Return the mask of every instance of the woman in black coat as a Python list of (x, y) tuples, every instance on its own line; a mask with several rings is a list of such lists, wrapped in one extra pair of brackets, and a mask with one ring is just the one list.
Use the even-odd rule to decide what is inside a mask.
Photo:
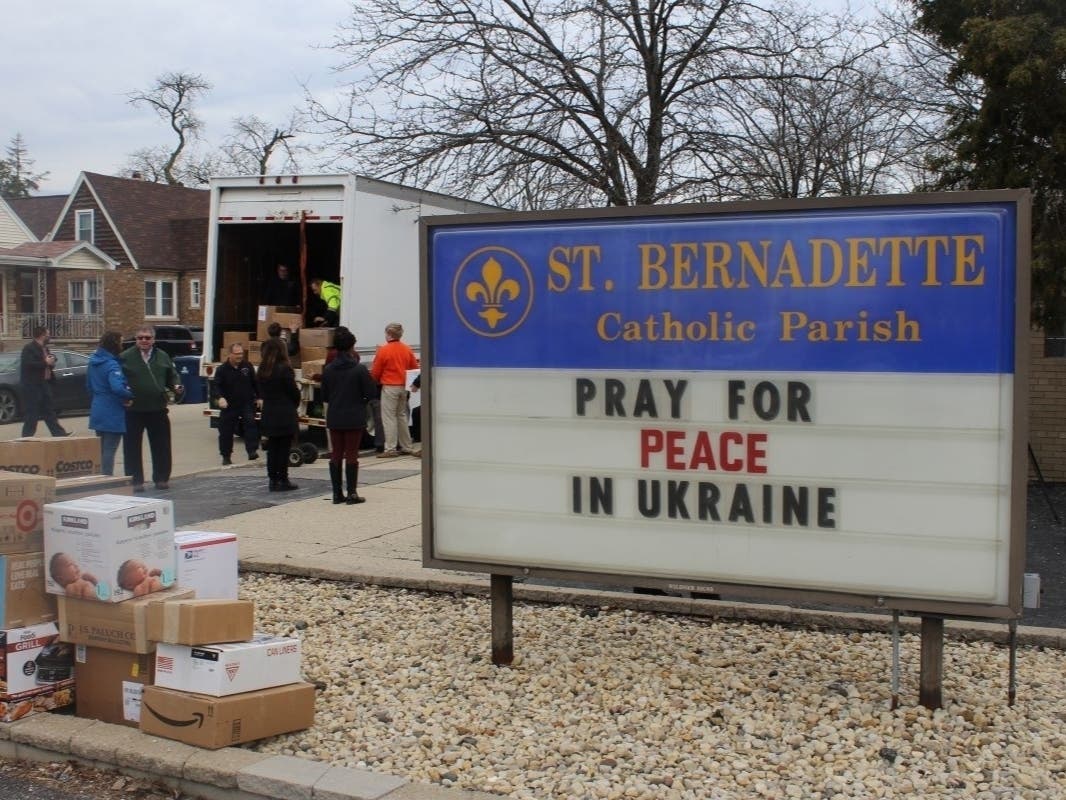
[[(376, 395), (376, 387), (368, 371), (351, 352), (357, 338), (346, 328), (338, 328), (334, 337), (335, 357), (324, 369), (321, 382), (322, 399), (327, 404), (326, 423), (331, 443), (330, 468), (334, 504), (355, 504), (365, 502), (357, 493), (358, 455), (366, 424), (367, 403)], [(347, 488), (347, 497), (342, 490), (342, 466)]]
[(266, 461), (270, 491), (284, 491), (298, 489), (288, 478), (288, 456), (293, 439), (299, 432), (298, 408), (301, 396), (295, 380), (295, 373), (290, 365), (286, 347), (279, 339), (268, 339), (261, 344), (261, 361), (257, 374), (261, 407), (259, 429), (261, 434), (267, 438)]

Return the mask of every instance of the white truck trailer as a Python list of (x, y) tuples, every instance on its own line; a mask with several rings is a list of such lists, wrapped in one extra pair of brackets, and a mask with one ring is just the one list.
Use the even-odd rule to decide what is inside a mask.
[(254, 330), (265, 289), (279, 262), (289, 265), (291, 274), (300, 282), (303, 263), (307, 282), (318, 277), (341, 285), (340, 323), (357, 335), (359, 352), (372, 354), (375, 346), (384, 340), (384, 326), (394, 320), (404, 324), (406, 342), (417, 350), (421, 343), (418, 221), (421, 216), (500, 210), (495, 207), (355, 175), (276, 176), (217, 177), (210, 180), (210, 213), (205, 294), (204, 361), (217, 360), (224, 330)]

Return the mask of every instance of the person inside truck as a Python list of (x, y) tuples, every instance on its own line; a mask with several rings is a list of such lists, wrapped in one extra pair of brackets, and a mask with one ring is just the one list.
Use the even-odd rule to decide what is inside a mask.
[(339, 323), (339, 316), (341, 297), (339, 285), (320, 278), (316, 278), (311, 281), (310, 286), (313, 296), (308, 306), (308, 319), (311, 326), (316, 327), (337, 327)]
[(295, 330), (281, 326), (281, 324), (275, 321), (269, 324), (267, 329), (268, 337), (280, 339), (286, 344), (288, 354), (291, 358), (299, 354), (300, 350), (299, 339), (299, 328), (298, 324)]
[(287, 307), (300, 307), (300, 289), (297, 281), (292, 278), (289, 266), (283, 263), (277, 263), (275, 275), (268, 282), (264, 301), (264, 305)]

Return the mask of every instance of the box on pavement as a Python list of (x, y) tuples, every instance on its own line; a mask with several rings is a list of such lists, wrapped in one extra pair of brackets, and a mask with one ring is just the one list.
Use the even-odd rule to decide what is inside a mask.
[(223, 697), (216, 697), (173, 690), (155, 686), (145, 687), (142, 704), (140, 728), (142, 732), (176, 740), (207, 749), (218, 749), (311, 727), (314, 722), (315, 687), (311, 684), (302, 682)]
[(86, 475), (81, 477), (61, 478), (56, 480), (55, 501), (62, 501), (102, 494), (133, 494), (130, 476)]
[(57, 618), (55, 598), (44, 591), (44, 553), (39, 551), (31, 553), (0, 555), (0, 628), (6, 629), (26, 627), (46, 622), (55, 622)]
[(0, 553), (17, 553), (43, 550), (43, 506), (55, 500), (56, 482), (54, 478), (41, 475), (24, 474), (8, 471), (0, 471)]
[(300, 644), (299, 639), (258, 634), (250, 641), (246, 642), (198, 646), (158, 643), (156, 651), (155, 684), (167, 688), (215, 696), (223, 696), (293, 683), (300, 681)]
[(271, 323), (277, 322), (284, 328), (295, 329), (302, 325), (303, 319), (302, 315), (297, 308), (269, 306), (258, 306), (256, 338), (261, 342), (269, 338), (267, 332)]
[(50, 710), (69, 705), (73, 702), (73, 646), (59, 641), (57, 623), (51, 622), (37, 625), (0, 631), (0, 721), (13, 721), (35, 711)]
[(236, 534), (228, 533), (193, 531), (177, 531), (175, 535), (176, 567), (176, 581), (178, 586), (195, 589), (197, 599), (238, 599), (238, 543)]
[(101, 473), (101, 450), (100, 439), (95, 436), (71, 436), (67, 437), (26, 437), (0, 442), (0, 470), (7, 470), (25, 474), (44, 475), (56, 478), (66, 478), (84, 475), (95, 475)]
[(301, 347), (316, 347), (329, 348), (333, 346), (334, 342), (335, 328), (319, 327), (321, 328), (304, 328), (300, 330), (299, 337)]
[(74, 658), (78, 691), (75, 701), (75, 712), (76, 716), (138, 728), (140, 717), (142, 694), (145, 686), (151, 685), (155, 658), (150, 654), (127, 653), (101, 648), (76, 645)]
[(173, 586), (175, 581), (174, 530), (173, 505), (171, 501), (151, 498), (105, 494), (44, 505), (45, 525), (46, 590), (50, 593), (106, 602), (118, 602)]
[(150, 604), (147, 610), (148, 638), (159, 643), (194, 645), (206, 645), (233, 642), (246, 642), (254, 637), (254, 602), (246, 600), (189, 599)]
[(61, 596), (57, 598), (60, 637), (63, 641), (131, 653), (152, 653), (155, 649), (155, 642), (148, 639), (147, 608), (149, 604), (175, 599), (190, 599), (195, 595), (192, 589), (176, 588), (115, 604), (106, 604), (91, 600), (82, 600)]

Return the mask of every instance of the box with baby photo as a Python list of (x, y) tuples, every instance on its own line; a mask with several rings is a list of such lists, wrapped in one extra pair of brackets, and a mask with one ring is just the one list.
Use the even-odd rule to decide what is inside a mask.
[(46, 504), (44, 510), (45, 578), (46, 592), (62, 596), (106, 602), (117, 602), (146, 595), (172, 586), (175, 582), (176, 568), (174, 550), (174, 517), (172, 501), (119, 495), (99, 495), (72, 500)]

